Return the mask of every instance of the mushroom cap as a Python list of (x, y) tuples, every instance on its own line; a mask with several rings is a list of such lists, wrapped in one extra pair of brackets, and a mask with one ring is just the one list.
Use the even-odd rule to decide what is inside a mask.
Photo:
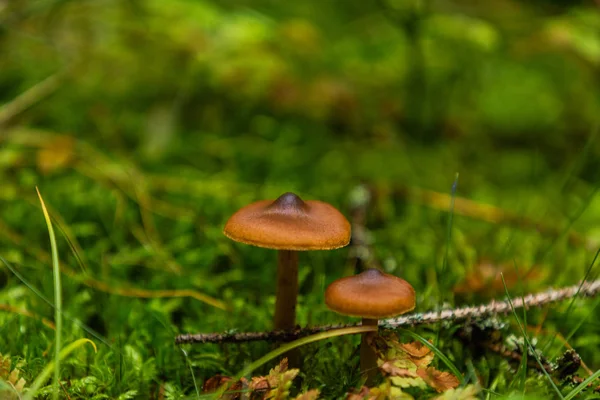
[(330, 284), (325, 291), (325, 302), (329, 309), (344, 315), (373, 319), (388, 318), (413, 310), (415, 306), (415, 290), (408, 282), (396, 276), (384, 273), (377, 269), (368, 269), (360, 274), (339, 279)]
[(288, 192), (282, 195), (276, 200), (264, 200), (253, 203), (239, 210), (230, 217), (224, 228), (224, 234), (232, 240), (261, 247), (282, 250), (325, 250), (334, 249), (346, 246), (350, 242), (351, 226), (347, 219), (335, 208), (329, 204), (319, 201), (304, 201), (296, 195)]

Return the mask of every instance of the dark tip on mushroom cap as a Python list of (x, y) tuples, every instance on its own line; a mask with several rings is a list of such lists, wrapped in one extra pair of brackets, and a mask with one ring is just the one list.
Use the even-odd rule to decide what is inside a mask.
[(268, 206), (268, 209), (276, 212), (279, 211), (289, 210), (290, 211), (306, 211), (306, 204), (300, 197), (295, 194), (291, 192), (288, 192), (283, 194), (278, 198), (272, 202), (272, 204)]
[(341, 314), (372, 319), (377, 319), (391, 317), (405, 313), (414, 309), (415, 305), (415, 292), (412, 286), (406, 281), (393, 275), (387, 274), (377, 269), (368, 269), (360, 274), (339, 279), (330, 284), (325, 293), (325, 302), (330, 309)]

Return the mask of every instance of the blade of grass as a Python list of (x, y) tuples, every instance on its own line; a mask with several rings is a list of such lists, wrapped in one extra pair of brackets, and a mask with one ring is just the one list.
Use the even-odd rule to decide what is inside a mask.
[(453, 362), (434, 345), (425, 338), (414, 332), (403, 328), (398, 329), (404, 333), (419, 341), (433, 352), (452, 372), (461, 382), (462, 385), (464, 382), (464, 378), (462, 374)]
[(97, 352), (96, 346), (94, 342), (88, 339), (83, 338), (77, 340), (66, 346), (62, 349), (57, 358), (53, 361), (47, 364), (46, 366), (35, 379), (31, 387), (24, 396), (22, 400), (32, 400), (37, 392), (47, 380), (50, 374), (58, 369), (59, 365), (57, 362), (58, 360), (62, 360), (75, 350), (80, 347), (86, 344), (86, 343), (90, 343), (93, 347), (95, 352)]
[[(459, 173), (457, 172), (452, 186), (451, 193), (450, 205), (448, 210), (449, 216), (447, 224), (445, 251), (441, 271), (437, 275), (437, 285), (439, 292), (440, 306), (444, 303), (445, 298), (444, 294), (445, 290), (441, 287), (440, 282), (441, 277), (445, 275), (445, 272), (447, 268), (450, 248), (451, 244), (451, 236), (454, 212), (456, 195), (457, 187), (458, 185)], [(436, 347), (439, 344), (441, 331), (441, 321), (438, 327), (435, 342)]]
[[(600, 254), (600, 249), (599, 247), (592, 261), (587, 269), (585, 274), (580, 284), (576, 293), (571, 300), (565, 312), (560, 317), (565, 319), (565, 326), (568, 326), (567, 322), (569, 318), (571, 310), (573, 306), (575, 301), (579, 294), (584, 283), (590, 275), (593, 268)], [(551, 340), (544, 346), (544, 352), (553, 345), (556, 339), (558, 332), (556, 332), (553, 336)], [(565, 339), (567, 341), (573, 336), (578, 328), (582, 325), (583, 321), (581, 321), (569, 334)], [(551, 357), (552, 359), (557, 356), (560, 349), (557, 349)], [(585, 316), (584, 320), (588, 318)]]
[(196, 393), (198, 399), (200, 399), (201, 398), (199, 389), (196, 380), (193, 369), (192, 364), (189, 359), (188, 354), (183, 348), (180, 348), (185, 358), (187, 364), (189, 368)]
[(592, 382), (596, 379), (600, 377), (600, 370), (597, 370), (594, 374), (589, 377), (576, 387), (570, 392), (568, 394), (564, 399), (565, 400), (570, 400), (576, 396), (583, 390)]
[[(4, 264), (11, 272), (14, 275), (30, 290), (37, 296), (45, 302), (51, 307), (56, 310), (56, 307), (52, 301), (50, 300), (38, 290), (27, 280), (14, 268), (8, 263), (6, 259), (1, 256), (0, 255), (0, 259)], [(61, 312), (62, 316), (72, 322), (83, 330), (108, 347), (112, 349), (112, 345), (108, 341), (108, 340), (78, 319), (70, 316), (67, 312)]]
[(533, 347), (528, 337), (527, 333), (518, 316), (515, 309), (506, 284), (503, 273), (500, 273), (503, 284), (507, 298), (514, 316), (520, 329), (528, 348), (532, 353), (534, 357), (539, 365), (542, 371), (547, 378), (553, 388), (556, 392), (559, 398), (564, 399), (564, 397), (546, 370), (537, 353)]
[[(232, 381), (232, 384), (244, 377), (250, 375), (253, 371), (275, 358), (295, 348), (314, 342), (327, 339), (333, 337), (354, 334), (360, 334), (370, 332), (376, 332), (378, 328), (375, 326), (357, 326), (355, 327), (349, 327), (322, 332), (301, 338), (283, 345), (272, 351), (255, 361), (251, 363), (239, 372)], [(229, 385), (226, 385), (219, 391), (210, 394), (210, 398), (219, 399), (227, 390)]]
[(26, 309), (12, 306), (7, 304), (0, 303), (0, 311), (4, 311), (32, 318), (40, 321), (46, 326), (51, 329), (55, 330), (55, 325), (50, 321), (45, 318), (38, 315)]
[[(551, 242), (548, 246), (542, 253), (541, 259), (544, 260), (551, 254), (553, 249), (560, 240), (569, 234), (571, 228), (575, 223), (585, 212), (589, 206), (592, 202), (597, 193), (600, 189), (600, 180), (594, 187), (590, 194), (586, 197), (581, 206), (573, 215), (569, 217), (567, 223), (563, 229), (559, 233)], [(526, 272), (525, 278), (527, 278), (528, 274), (534, 270), (531, 267), (530, 270)]]
[(581, 151), (580, 154), (571, 165), (571, 166), (567, 171), (560, 186), (560, 192), (565, 192), (569, 183), (577, 173), (581, 171), (581, 169), (585, 162), (588, 158), (593, 145), (595, 141), (596, 137), (600, 131), (600, 119), (595, 122), (591, 129), (590, 135), (584, 147)]
[[(520, 389), (523, 394), (525, 394), (525, 386), (527, 377), (528, 357), (528, 352), (523, 352), (523, 354), (519, 368), (520, 382)], [(521, 302), (525, 303), (524, 295), (523, 282), (520, 275), (518, 266), (516, 261), (513, 257), (513, 263), (517, 280), (518, 286), (521, 293)], [(523, 307), (523, 326), (527, 326), (527, 307)]]
[(291, 350), (304, 345), (310, 343), (338, 336), (371, 332), (377, 331), (377, 326), (358, 326), (347, 328), (337, 329), (308, 336), (299, 339), (281, 346), (255, 361), (250, 364), (237, 374), (235, 380), (238, 380), (242, 377), (247, 376), (253, 372), (256, 369), (273, 359)]
[[(575, 334), (581, 327), (591, 316), (596, 315), (595, 312), (596, 309), (600, 303), (600, 299), (597, 299), (590, 308), (588, 314), (581, 319), (572, 329), (566, 337), (564, 337), (564, 343), (567, 344)], [(558, 355), (558, 351), (550, 358), (553, 359)], [(559, 336), (557, 331), (555, 337)]]
[[(449, 255), (451, 235), (453, 222), (454, 211), (456, 195), (459, 177), (459, 173), (456, 173), (455, 176), (451, 191), (451, 200), (449, 210), (448, 209), (449, 216), (447, 224), (446, 239), (446, 246), (445, 253), (440, 274), (438, 274), (438, 281), (440, 278), (440, 276), (443, 276), (447, 268)], [(439, 288), (439, 281), (438, 286)]]
[(18, 96), (10, 102), (5, 104), (0, 107), (0, 125), (4, 125), (9, 121), (58, 89), (63, 80), (66, 71), (62, 71), (49, 76), (42, 81), (36, 84)]
[(60, 270), (58, 257), (58, 253), (55, 235), (50, 216), (38, 188), (36, 186), (36, 190), (41, 204), (50, 239), (52, 259), (54, 287), (55, 319), (55, 351), (54, 362), (55, 366), (54, 373), (54, 386), (53, 399), (58, 400), (59, 396), (59, 390), (60, 370), (59, 366), (60, 362), (60, 356), (62, 333), (62, 294)]

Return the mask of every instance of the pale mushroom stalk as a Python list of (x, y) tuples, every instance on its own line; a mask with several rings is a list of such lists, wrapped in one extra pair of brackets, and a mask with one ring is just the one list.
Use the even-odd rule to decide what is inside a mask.
[(276, 330), (291, 330), (295, 328), (296, 311), (296, 307), (298, 291), (298, 252), (293, 250), (278, 250), (278, 266), (277, 275), (276, 298), (274, 321), (274, 326)]
[(233, 240), (251, 245), (278, 250), (277, 286), (276, 291), (276, 308), (274, 318), (274, 329), (279, 330), (291, 330), (295, 328), (296, 308), (298, 289), (298, 251), (331, 250), (346, 246), (350, 242), (351, 225), (339, 211), (329, 204), (314, 200), (304, 201), (294, 193), (288, 192), (273, 200), (262, 200), (244, 207), (231, 216), (224, 228), (224, 234)]

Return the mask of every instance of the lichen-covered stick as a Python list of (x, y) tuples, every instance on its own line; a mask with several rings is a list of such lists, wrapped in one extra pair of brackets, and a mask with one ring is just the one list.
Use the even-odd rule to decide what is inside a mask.
[[(413, 326), (437, 323), (441, 321), (455, 321), (473, 318), (480, 318), (498, 314), (505, 314), (511, 311), (511, 304), (506, 300), (499, 301), (493, 300), (491, 302), (477, 306), (469, 306), (422, 313), (411, 313), (397, 318), (381, 320), (379, 322), (380, 327), (392, 329), (404, 326)], [(344, 327), (361, 325), (360, 323), (345, 325), (328, 325), (297, 329), (286, 331), (279, 331), (231, 333), (186, 334), (177, 336), (175, 340), (176, 344), (199, 343), (245, 342), (261, 340), (270, 341), (289, 341), (316, 333)], [(525, 295), (524, 297), (515, 297), (512, 301), (514, 308), (524, 308), (539, 307), (544, 305), (569, 299), (576, 296), (587, 297), (595, 297), (600, 291), (600, 279), (558, 289), (551, 289), (538, 293)]]

